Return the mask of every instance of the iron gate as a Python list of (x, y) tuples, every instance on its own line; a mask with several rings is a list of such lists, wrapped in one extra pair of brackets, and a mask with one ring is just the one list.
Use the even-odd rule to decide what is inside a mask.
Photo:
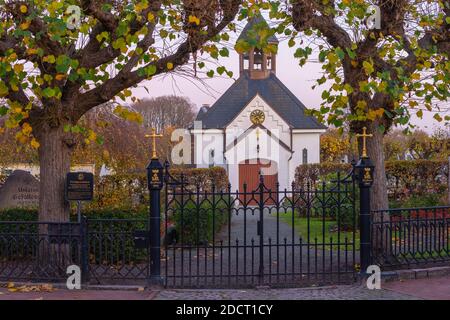
[(291, 286), (333, 283), (346, 283), (356, 278), (359, 256), (355, 251), (359, 248), (358, 225), (358, 212), (356, 208), (355, 189), (356, 184), (351, 175), (343, 177), (337, 174), (328, 181), (306, 182), (300, 185), (293, 184), (290, 189), (281, 190), (278, 183), (275, 190), (267, 189), (262, 176), (257, 190), (247, 190), (246, 184), (241, 191), (232, 191), (230, 186), (224, 190), (217, 190), (214, 185), (204, 185), (192, 184), (185, 176), (173, 177), (166, 169), (164, 199), (164, 243), (162, 273), (166, 287), (218, 287)]

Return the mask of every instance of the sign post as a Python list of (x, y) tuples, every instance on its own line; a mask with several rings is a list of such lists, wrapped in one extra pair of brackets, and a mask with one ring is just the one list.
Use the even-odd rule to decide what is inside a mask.
[(357, 134), (356, 137), (363, 139), (362, 155), (355, 167), (355, 177), (359, 183), (360, 193), (360, 256), (361, 274), (365, 275), (367, 269), (371, 264), (371, 218), (370, 190), (373, 184), (374, 168), (375, 168), (367, 154), (366, 139), (372, 137), (372, 134), (367, 134), (367, 128), (364, 126), (362, 134)]
[(66, 175), (65, 195), (67, 201), (76, 201), (77, 205), (77, 217), (80, 228), (80, 238), (81, 246), (80, 244), (81, 260), (81, 273), (83, 282), (88, 282), (89, 280), (88, 244), (87, 233), (88, 233), (87, 226), (87, 219), (81, 215), (82, 205), (82, 201), (92, 201), (94, 194), (94, 176), (92, 173), (84, 172), (71, 172)]
[(71, 172), (67, 174), (65, 190), (66, 196), (67, 201), (77, 201), (77, 209), (78, 223), (82, 222), (81, 221), (81, 211), (82, 201), (93, 201), (94, 185), (94, 177), (92, 173), (84, 172)]
[(162, 137), (162, 135), (157, 135), (155, 129), (152, 129), (152, 134), (145, 137), (152, 137), (152, 158), (150, 163), (147, 168), (148, 187), (150, 194), (150, 215), (149, 219), (150, 231), (150, 284), (159, 285), (162, 283), (161, 272), (161, 215), (160, 194), (163, 186), (163, 167), (158, 158), (156, 151), (156, 138)]

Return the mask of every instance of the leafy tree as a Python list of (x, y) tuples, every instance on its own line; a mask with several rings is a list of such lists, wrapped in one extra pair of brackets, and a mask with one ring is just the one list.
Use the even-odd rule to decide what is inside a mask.
[[(229, 38), (226, 34), (221, 34), (234, 19), (239, 10), (241, 0), (211, 0), (159, 1), (137, 0), (118, 1), (106, 0), (33, 0), (29, 1), (11, 0), (0, 0), (0, 96), (4, 101), (0, 108), (0, 116), (7, 116), (5, 126), (10, 127), (21, 127), (17, 139), (38, 149), (41, 172), (41, 187), (39, 217), (41, 221), (68, 221), (69, 207), (64, 198), (64, 179), (69, 169), (71, 156), (76, 143), (76, 135), (83, 132), (78, 123), (81, 117), (94, 107), (115, 99), (125, 100), (131, 96), (130, 89), (143, 81), (164, 73), (173, 72), (180, 66), (189, 62), (200, 51), (214, 58), (227, 55), (228, 51), (215, 45), (210, 40), (218, 41)], [(132, 120), (139, 120), (139, 116), (123, 108), (118, 108), (117, 113)]]
[(194, 120), (196, 115), (195, 106), (188, 98), (175, 96), (163, 96), (151, 99), (144, 99), (134, 104), (133, 108), (142, 114), (144, 119), (144, 125), (150, 128), (154, 128), (158, 131), (162, 131), (168, 127), (181, 128), (187, 128)]
[(345, 133), (341, 133), (336, 129), (328, 129), (326, 133), (321, 136), (321, 162), (335, 162), (340, 163), (346, 155), (351, 162), (355, 156), (353, 151), (354, 147), (350, 140), (349, 134)]
[(414, 114), (421, 118), (425, 110), (435, 111), (434, 117), (438, 121), (448, 121), (450, 117), (441, 115), (439, 100), (447, 104), (450, 93), (450, 0), (378, 0), (372, 1), (380, 10), (380, 26), (367, 27), (366, 22), (373, 12), (369, 8), (369, 2), (361, 0), (291, 0), (291, 6), (283, 6), (281, 1), (271, 1), (270, 11), (272, 16), (283, 19), (276, 31), (288, 35), (290, 47), (297, 46), (296, 56), (302, 66), (315, 53), (324, 71), (322, 78), (317, 80), (317, 85), (328, 85), (322, 95), (323, 101), (320, 110), (312, 113), (338, 128), (348, 122), (353, 133), (360, 132), (365, 125), (374, 136), (368, 143), (369, 155), (376, 166), (375, 181), (372, 191), (372, 209), (387, 209), (388, 203), (384, 158), (382, 143), (384, 134), (392, 127), (398, 124), (411, 125), (410, 118)]
[(438, 129), (430, 136), (425, 132), (420, 130), (416, 130), (413, 134), (408, 137), (408, 149), (411, 155), (414, 159), (437, 160), (445, 160), (449, 157), (450, 143), (450, 133), (444, 130)]
[(0, 119), (0, 169), (1, 169), (11, 164), (15, 163), (38, 164), (38, 157), (36, 149), (35, 149), (28, 144), (19, 144), (15, 142), (15, 137), (19, 134), (21, 130), (17, 128), (13, 128), (9, 129), (3, 128), (4, 126), (5, 119)]
[(408, 137), (402, 130), (396, 129), (398, 130), (393, 130), (384, 136), (383, 143), (385, 158), (385, 160), (389, 161), (396, 160), (406, 160), (406, 154), (408, 151)]

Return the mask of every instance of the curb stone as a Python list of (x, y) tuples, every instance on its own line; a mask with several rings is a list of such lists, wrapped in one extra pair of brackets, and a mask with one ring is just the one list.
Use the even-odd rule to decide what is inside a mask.
[[(155, 288), (143, 286), (138, 286), (116, 285), (82, 285), (80, 290), (99, 290), (122, 291), (160, 291)], [(27, 282), (10, 281), (6, 282), (0, 282), (0, 287), (7, 288), (8, 284), (12, 282), (16, 287), (23, 286), (39, 286), (51, 284), (53, 288), (63, 290), (68, 290), (66, 284), (62, 283), (40, 282)]]
[[(423, 269), (408, 269), (382, 272), (381, 278), (383, 282), (389, 282), (407, 280), (440, 277), (450, 275), (450, 266), (448, 267), (435, 267)], [(160, 286), (153, 286), (155, 285), (148, 286), (126, 285), (82, 285), (82, 290), (100, 290), (123, 291), (141, 291), (152, 292), (152, 296), (156, 296), (165, 289)], [(13, 282), (17, 286), (35, 286), (51, 284), (55, 289), (62, 289), (66, 290), (67, 288), (65, 283), (26, 282), (6, 281), (0, 281), (0, 287), (7, 287), (9, 282)], [(305, 287), (301, 289), (321, 289), (334, 288), (337, 286), (331, 285), (326, 286), (317, 286)], [(268, 286), (259, 286), (253, 289), (263, 291), (273, 289), (281, 289), (279, 288), (272, 288)], [(364, 279), (361, 278), (356, 280), (353, 285), (359, 286), (364, 286)], [(182, 290), (182, 289), (170, 288), (170, 290)], [(197, 290), (195, 289), (183, 289), (185, 290)]]
[(407, 280), (416, 279), (421, 279), (439, 277), (450, 275), (450, 267), (431, 267), (433, 268), (419, 269), (409, 269), (401, 270), (386, 272), (382, 272), (382, 281), (388, 282), (395, 281)]

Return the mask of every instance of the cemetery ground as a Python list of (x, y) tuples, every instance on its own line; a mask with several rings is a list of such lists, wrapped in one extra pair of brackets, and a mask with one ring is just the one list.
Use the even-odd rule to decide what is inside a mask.
[(445, 276), (387, 282), (383, 282), (381, 290), (369, 290), (362, 284), (345, 285), (321, 287), (272, 289), (265, 288), (238, 290), (208, 289), (199, 290), (185, 289), (168, 289), (133, 287), (107, 287), (103, 290), (71, 290), (54, 288), (49, 286), (9, 286), (0, 287), (0, 300), (450, 300), (450, 275)]

